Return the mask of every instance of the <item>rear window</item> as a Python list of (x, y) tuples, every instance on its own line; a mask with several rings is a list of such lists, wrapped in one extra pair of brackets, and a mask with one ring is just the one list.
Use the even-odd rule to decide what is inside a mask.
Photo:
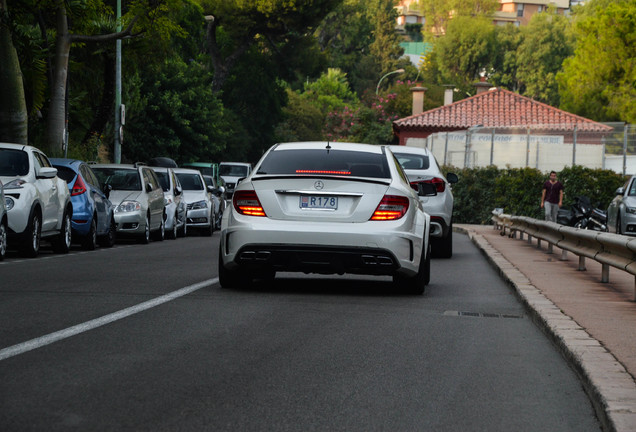
[(76, 177), (76, 173), (71, 169), (67, 167), (57, 165), (59, 166), (54, 166), (57, 168), (58, 172), (57, 174), (59, 178), (64, 179), (67, 183), (71, 183), (74, 179)]
[(390, 178), (390, 172), (387, 161), (386, 156), (382, 154), (355, 151), (314, 149), (308, 149), (296, 150), (275, 150), (269, 153), (260, 166), (257, 174), (278, 175), (284, 174), (293, 175), (323, 175), (352, 176), (376, 178)]
[(429, 168), (430, 164), (429, 157), (424, 155), (405, 153), (398, 153), (394, 152), (394, 156), (396, 157), (403, 169), (408, 170), (425, 170)]

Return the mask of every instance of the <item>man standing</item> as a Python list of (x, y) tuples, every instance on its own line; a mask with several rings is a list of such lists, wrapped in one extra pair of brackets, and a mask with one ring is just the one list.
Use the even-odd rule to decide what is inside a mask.
[(541, 200), (541, 208), (545, 208), (545, 220), (548, 221), (557, 222), (557, 217), (558, 211), (562, 204), (564, 189), (562, 183), (557, 180), (557, 175), (555, 171), (550, 171), (549, 180), (546, 181), (543, 186)]

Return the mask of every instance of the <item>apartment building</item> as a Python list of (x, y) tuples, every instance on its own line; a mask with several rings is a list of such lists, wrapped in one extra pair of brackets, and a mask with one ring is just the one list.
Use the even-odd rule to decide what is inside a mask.
[(499, 11), (495, 12), (493, 19), (493, 23), (497, 25), (504, 25), (510, 23), (519, 26), (527, 25), (533, 15), (547, 10), (549, 6), (553, 5), (557, 8), (557, 13), (564, 14), (569, 12), (571, 0), (524, 0), (520, 1), (504, 0), (499, 0), (501, 5)]

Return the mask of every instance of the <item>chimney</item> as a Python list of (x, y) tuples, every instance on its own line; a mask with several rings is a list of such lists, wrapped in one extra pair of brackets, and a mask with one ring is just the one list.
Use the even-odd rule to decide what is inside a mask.
[(478, 95), (489, 90), (490, 87), (491, 89), (491, 84), (486, 81), (486, 77), (482, 76), (479, 82), (474, 83), (474, 85), (476, 89), (476, 94)]
[(416, 86), (410, 89), (413, 94), (412, 115), (416, 115), (423, 112), (423, 106), (425, 93), (428, 88)]
[(445, 89), (444, 98), (444, 106), (449, 105), (453, 103), (453, 99), (454, 85), (444, 85)]

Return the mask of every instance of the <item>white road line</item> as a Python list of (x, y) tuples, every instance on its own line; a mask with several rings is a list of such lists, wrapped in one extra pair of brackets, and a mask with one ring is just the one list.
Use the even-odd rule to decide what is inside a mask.
[(91, 330), (109, 323), (119, 320), (186, 295), (200, 289), (218, 282), (218, 278), (213, 278), (188, 286), (176, 291), (102, 317), (62, 330), (18, 344), (5, 348), (0, 350), (0, 361), (53, 343), (60, 340)]

